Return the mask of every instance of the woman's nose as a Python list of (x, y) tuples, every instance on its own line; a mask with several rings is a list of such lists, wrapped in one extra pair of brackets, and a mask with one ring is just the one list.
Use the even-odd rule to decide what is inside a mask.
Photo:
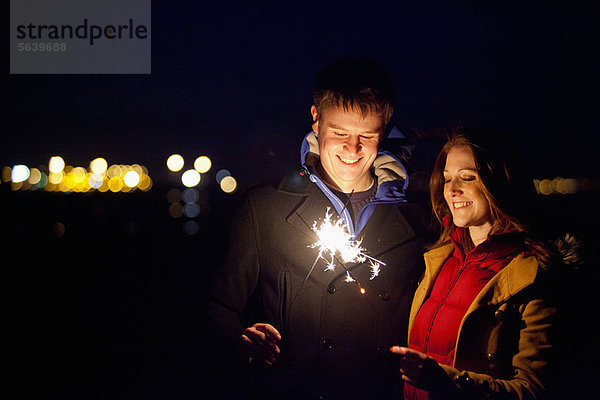
[(450, 194), (454, 195), (458, 195), (462, 194), (461, 184), (454, 179), (450, 181), (449, 186), (449, 190)]

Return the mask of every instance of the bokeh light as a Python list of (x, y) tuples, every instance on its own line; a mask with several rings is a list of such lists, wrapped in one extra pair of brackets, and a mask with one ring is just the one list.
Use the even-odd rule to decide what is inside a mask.
[(174, 154), (170, 156), (169, 156), (167, 160), (167, 166), (170, 171), (176, 172), (182, 169), (184, 165), (184, 160), (182, 156), (178, 154)]
[(220, 169), (216, 174), (216, 179), (219, 184), (221, 184), (222, 179), (228, 176), (231, 176), (231, 172), (226, 169)]
[(181, 199), (186, 203), (193, 203), (199, 200), (199, 191), (193, 188), (189, 188), (184, 190), (181, 196)]
[(51, 173), (55, 173), (57, 174), (61, 172), (62, 172), (65, 167), (65, 163), (61, 156), (54, 156), (50, 158), (49, 165), (49, 170)]
[(103, 177), (98, 173), (94, 173), (89, 176), (88, 181), (89, 184), (91, 188), (98, 189), (102, 185), (103, 181)]
[(123, 178), (124, 182), (128, 187), (132, 188), (138, 185), (140, 181), (140, 176), (136, 171), (132, 170), (131, 170), (126, 173), (125, 174)]
[(193, 187), (199, 184), (201, 179), (200, 173), (194, 169), (193, 169), (185, 171), (182, 175), (181, 180), (184, 186), (189, 187)]
[(200, 207), (197, 203), (186, 203), (183, 208), (183, 212), (186, 217), (191, 218), (195, 218), (199, 215), (201, 210)]
[(2, 174), (1, 178), (3, 182), (8, 182), (11, 180), (12, 170), (10, 167), (6, 166), (5, 165), (2, 169)]
[(176, 203), (180, 201), (182, 197), (181, 191), (179, 189), (175, 188), (171, 188), (167, 193), (166, 197), (168, 202), (171, 203)]
[(227, 193), (231, 193), (235, 191), (237, 187), (237, 182), (234, 178), (230, 176), (225, 176), (221, 181), (220, 185), (223, 192)]
[(201, 173), (205, 173), (209, 171), (212, 165), (212, 163), (209, 157), (205, 156), (200, 156), (195, 160), (194, 165), (194, 169)]
[(11, 179), (13, 183), (18, 183), (26, 181), (29, 177), (30, 175), (30, 171), (28, 167), (24, 165), (15, 165), (12, 169)]
[(93, 173), (101, 175), (105, 173), (107, 169), (108, 165), (107, 161), (103, 158), (99, 157), (90, 162), (90, 169)]
[(28, 183), (32, 185), (37, 185), (42, 179), (42, 172), (37, 168), (33, 168), (30, 170), (30, 174), (28, 179)]
[(122, 190), (124, 185), (123, 180), (120, 176), (113, 176), (108, 182), (108, 189), (112, 192), (118, 192)]
[(191, 235), (195, 235), (199, 233), (200, 229), (200, 225), (197, 221), (193, 220), (187, 220), (183, 225), (183, 229), (185, 233), (191, 236)]
[(168, 210), (170, 216), (173, 218), (178, 218), (182, 217), (183, 213), (183, 206), (179, 203), (171, 203)]
[(152, 186), (152, 181), (148, 174), (143, 173), (140, 177), (140, 181), (138, 185), (138, 188), (144, 192), (150, 190)]

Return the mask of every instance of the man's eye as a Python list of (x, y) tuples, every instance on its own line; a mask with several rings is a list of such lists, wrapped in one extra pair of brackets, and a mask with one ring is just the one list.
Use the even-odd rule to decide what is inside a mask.
[(335, 132), (334, 131), (334, 135), (339, 137), (343, 137), (347, 135), (345, 133)]

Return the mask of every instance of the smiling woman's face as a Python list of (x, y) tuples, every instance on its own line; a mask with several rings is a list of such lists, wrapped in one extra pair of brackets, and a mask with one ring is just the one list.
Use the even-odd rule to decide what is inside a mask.
[(445, 168), (443, 172), (444, 180), (444, 197), (451, 212), (453, 219), (454, 225), (465, 228), (474, 228), (487, 229), (488, 232), (491, 227), (491, 220), (489, 203), (483, 192), (483, 185), (478, 174), (474, 158), (471, 149), (466, 146), (456, 146), (451, 148), (447, 155)]

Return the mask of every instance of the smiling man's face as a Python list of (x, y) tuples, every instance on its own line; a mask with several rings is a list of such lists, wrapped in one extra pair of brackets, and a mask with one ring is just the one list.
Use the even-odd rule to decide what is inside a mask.
[[(325, 173), (329, 184), (333, 184), (345, 193), (366, 191), (371, 185), (372, 179), (370, 169), (377, 155), (379, 142), (383, 135), (384, 123), (382, 117), (375, 113), (369, 113), (364, 116), (358, 111), (352, 110), (345, 110), (340, 107), (327, 107), (318, 118), (317, 128), (321, 166)], [(316, 120), (316, 110), (313, 105), (312, 114)]]

